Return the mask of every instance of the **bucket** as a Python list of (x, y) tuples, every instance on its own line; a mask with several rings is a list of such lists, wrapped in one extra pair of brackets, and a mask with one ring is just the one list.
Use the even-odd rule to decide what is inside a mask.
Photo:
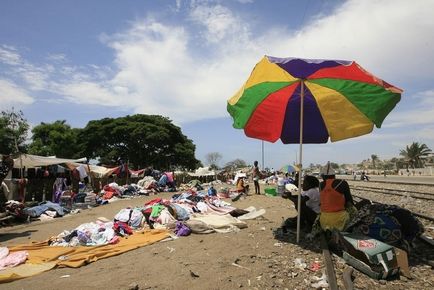
[(277, 195), (276, 188), (267, 188), (264, 190), (267, 195), (275, 196)]

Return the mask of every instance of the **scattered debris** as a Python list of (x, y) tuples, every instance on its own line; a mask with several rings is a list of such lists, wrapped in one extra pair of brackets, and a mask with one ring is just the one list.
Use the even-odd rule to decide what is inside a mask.
[(139, 290), (139, 286), (138, 283), (134, 282), (128, 285), (128, 290)]
[(201, 277), (199, 275), (190, 270), (190, 273), (191, 277), (196, 278)]
[(303, 258), (297, 258), (294, 260), (294, 264), (296, 268), (303, 270), (307, 267), (307, 264), (305, 262)]

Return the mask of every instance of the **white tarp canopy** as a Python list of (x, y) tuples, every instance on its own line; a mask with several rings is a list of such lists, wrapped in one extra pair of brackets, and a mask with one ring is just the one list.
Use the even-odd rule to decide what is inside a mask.
[(202, 176), (212, 176), (216, 175), (216, 172), (212, 170), (209, 170), (209, 167), (201, 167), (197, 169), (196, 169), (194, 173), (187, 173), (191, 176), (197, 176), (195, 177)]
[[(92, 176), (98, 178), (100, 178), (111, 175), (117, 168), (118, 167), (113, 168), (109, 168), (101, 166), (93, 165), (89, 165), (85, 165), (85, 167), (84, 168), (88, 174), (92, 173)], [(83, 165), (75, 162), (73, 162), (69, 163), (68, 161), (67, 165), (70, 170), (72, 170), (81, 165)]]
[(14, 159), (14, 168), (19, 168), (23, 167), (28, 168), (32, 168), (44, 166), (54, 165), (58, 164), (69, 163), (86, 162), (88, 158), (72, 159), (67, 159), (52, 157), (47, 157), (28, 154), (21, 154), (18, 158)]

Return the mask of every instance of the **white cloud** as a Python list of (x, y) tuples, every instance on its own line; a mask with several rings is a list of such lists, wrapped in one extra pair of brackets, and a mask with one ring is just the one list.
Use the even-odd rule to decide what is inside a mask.
[(241, 18), (235, 16), (230, 9), (219, 4), (210, 6), (211, 5), (199, 4), (201, 5), (194, 6), (190, 14), (191, 19), (198, 24), (203, 25), (206, 29), (204, 32), (204, 37), (209, 43), (214, 44), (221, 42), (223, 40), (228, 41), (232, 38), (235, 38), (239, 41), (246, 40), (248, 35), (248, 29)]
[(32, 67), (28, 67), (21, 70), (21, 76), (25, 82), (27, 82), (29, 89), (34, 90), (42, 90), (47, 89), (47, 82), (46, 82), (48, 77), (47, 73), (39, 69), (36, 69)]
[(70, 102), (81, 104), (99, 104), (105, 106), (119, 106), (123, 104), (126, 100), (121, 99), (113, 92), (108, 88), (96, 83), (88, 82), (77, 82), (75, 83), (66, 84), (58, 86), (59, 92), (63, 94)]
[(9, 46), (4, 45), (0, 46), (0, 62), (2, 62), (9, 65), (17, 65), (19, 64), (21, 59), (19, 54), (17, 53), (16, 49), (10, 46)]
[(24, 104), (27, 105), (33, 103), (34, 99), (24, 90), (18, 87), (17, 85), (10, 81), (2, 79), (0, 79), (0, 110), (6, 110), (13, 106), (17, 105), (19, 106)]
[(358, 1), (354, 0), (346, 2), (331, 14), (314, 20), (301, 30), (292, 35), (288, 32), (278, 30), (274, 33), (268, 33), (264, 35), (264, 43), (268, 44), (270, 52), (282, 56), (290, 55), (311, 58), (322, 58), (355, 60), (368, 70), (375, 74), (390, 81), (397, 79), (405, 80), (407, 78), (431, 79), (434, 72), (434, 67), (426, 64), (434, 63), (434, 57), (432, 53), (434, 49), (434, 38), (429, 36), (434, 32), (434, 21), (430, 14), (434, 9), (434, 2), (428, 0), (411, 3), (405, 0), (393, 1), (389, 0), (369, 1)]
[(47, 88), (47, 80), (49, 76), (49, 73), (53, 72), (54, 68), (53, 66), (48, 64), (40, 65), (35, 65), (27, 61), (20, 55), (18, 51), (15, 47), (4, 45), (0, 47), (0, 61), (7, 65), (10, 69), (5, 69), (5, 74), (9, 78), (14, 77), (12, 78), (20, 79), (27, 84), (27, 89), (32, 90), (42, 90)]
[[(247, 14), (238, 14), (225, 6), (219, 1), (191, 1), (188, 19), (193, 26), (175, 26), (151, 17), (131, 24), (130, 28), (115, 35), (102, 37), (103, 43), (114, 50), (114, 61), (111, 68), (89, 64), (83, 67), (71, 65), (64, 54), (53, 54), (48, 57), (53, 67), (26, 63), (14, 48), (0, 46), (0, 61), (15, 66), (24, 63), (20, 76), (32, 90), (45, 90), (63, 96), (69, 102), (107, 106), (122, 106), (137, 113), (158, 113), (169, 117), (179, 123), (188, 121), (227, 116), (226, 100), (232, 96), (247, 78), (251, 70), (264, 54), (279, 56), (296, 56), (310, 58), (354, 59), (367, 69), (395, 85), (401, 86), (400, 82), (428, 80), (432, 83), (434, 72), (434, 55), (434, 38), (430, 36), (434, 30), (434, 22), (430, 14), (434, 9), (434, 2), (421, 0), (414, 3), (401, 0), (355, 1), (346, 1), (336, 10), (326, 15), (316, 16), (301, 30), (295, 31), (293, 27), (277, 26), (261, 27), (260, 34), (251, 34), (258, 31)], [(414, 123), (417, 115), (419, 124), (433, 123), (434, 109), (428, 96), (424, 98), (414, 98), (416, 102), (425, 105), (415, 106), (414, 111), (403, 110), (392, 114), (386, 120), (385, 127), (402, 126), (410, 122)], [(176, 11), (181, 12), (182, 1), (176, 1)], [(432, 91), (425, 92), (432, 97)]]
[(400, 128), (412, 126), (417, 125), (429, 125), (434, 124), (434, 89), (416, 93), (417, 94), (407, 97), (408, 103), (412, 103), (413, 107), (409, 109), (394, 112), (388, 117), (384, 127), (389, 128)]
[(63, 62), (67, 61), (67, 58), (65, 54), (59, 53), (57, 54), (48, 54), (46, 58), (50, 61), (59, 62)]

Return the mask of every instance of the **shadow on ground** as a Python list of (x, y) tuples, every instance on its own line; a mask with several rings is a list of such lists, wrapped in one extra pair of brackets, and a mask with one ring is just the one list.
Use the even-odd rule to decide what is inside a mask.
[(1, 233), (0, 236), (0, 242), (4, 242), (13, 239), (23, 237), (30, 237), (33, 232), (37, 232), (37, 230), (28, 230), (18, 233)]

